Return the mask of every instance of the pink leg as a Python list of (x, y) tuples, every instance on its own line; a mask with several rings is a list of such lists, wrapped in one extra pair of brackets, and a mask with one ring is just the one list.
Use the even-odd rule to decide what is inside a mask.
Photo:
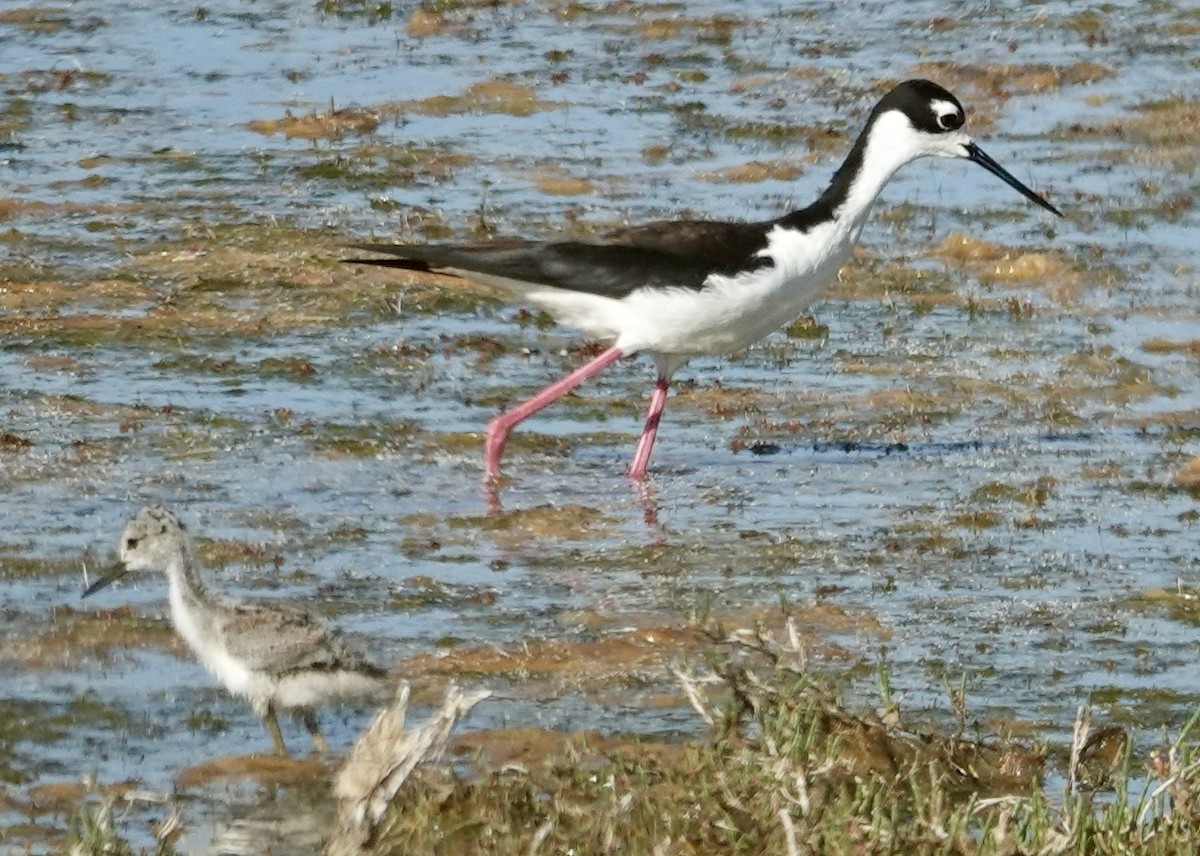
[(641, 480), (645, 478), (649, 460), (667, 398), (669, 381), (663, 377), (659, 377), (652, 394), (647, 419), (636, 449), (634, 458), (629, 473), (630, 478)]
[(583, 366), (545, 388), (513, 409), (497, 415), (488, 425), (485, 446), (485, 463), (486, 477), (490, 479), (498, 477), (500, 470), (499, 465), (504, 446), (512, 430), (521, 422), (597, 374), (622, 357), (624, 353), (614, 345)]

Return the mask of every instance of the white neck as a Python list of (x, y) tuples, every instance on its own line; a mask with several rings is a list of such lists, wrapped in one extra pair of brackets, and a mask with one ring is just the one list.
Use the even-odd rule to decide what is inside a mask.
[(173, 555), (166, 566), (166, 573), (169, 583), (171, 594), (173, 600), (178, 596), (194, 601), (203, 599), (207, 594), (206, 587), (197, 570), (188, 549), (184, 547)]
[(901, 166), (926, 154), (919, 146), (919, 139), (907, 117), (896, 111), (889, 111), (879, 116), (871, 128), (858, 171), (851, 183), (845, 200), (837, 210), (837, 218), (846, 220), (855, 234), (865, 221), (873, 204), (886, 184)]
[(214, 638), (214, 604), (207, 592), (191, 559), (190, 552), (186, 548), (173, 556), (167, 565), (166, 572), (169, 583), (169, 601), (173, 623), (178, 633), (211, 671), (215, 669), (210, 648)]

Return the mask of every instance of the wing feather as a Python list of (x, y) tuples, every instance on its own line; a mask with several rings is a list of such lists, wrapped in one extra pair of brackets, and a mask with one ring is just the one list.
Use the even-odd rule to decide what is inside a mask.
[(611, 232), (594, 241), (567, 241), (539, 242), (509, 239), (470, 244), (435, 244), (421, 245), (365, 244), (354, 248), (393, 256), (387, 259), (352, 259), (348, 261), (423, 271), (442, 272), (468, 276), (473, 273), (513, 281), (599, 295), (619, 299), (640, 288), (701, 290), (711, 274), (732, 275), (771, 264), (770, 258), (756, 255), (767, 246), (766, 235), (775, 223), (741, 223), (706, 221), (663, 221)]
[(370, 661), (365, 654), (348, 644), (340, 631), (310, 613), (277, 605), (238, 603), (231, 607), (218, 628), (224, 645), (230, 656), (243, 661), (249, 669), (276, 675), (284, 675), (300, 671), (350, 671), (373, 677), (383, 677), (384, 671)]

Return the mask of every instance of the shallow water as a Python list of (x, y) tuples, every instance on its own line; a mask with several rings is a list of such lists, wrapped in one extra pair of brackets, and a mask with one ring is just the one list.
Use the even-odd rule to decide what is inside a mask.
[[(1200, 378), (1196, 355), (1195, 159), (1130, 131), (1139, 104), (1193, 95), (1199, 27), (1185, 6), (1042, 4), (806, 4), (784, 13), (773, 3), (563, 5), (526, 3), (449, 12), (443, 31), (421, 38), (407, 34), (408, 8), (384, 20), (287, 3), (217, 3), (176, 11), (157, 4), (99, 2), (45, 11), (45, 22), (0, 20), (0, 166), (7, 294), (31, 282), (65, 282), (72, 290), (56, 305), (6, 303), (0, 376), (7, 430), (33, 445), (0, 451), (0, 599), (6, 644), (43, 631), (57, 606), (166, 614), (159, 580), (123, 585), (81, 606), (82, 571), (109, 562), (121, 524), (145, 501), (175, 506), (199, 536), (252, 545), (281, 560), (230, 559), (213, 573), (234, 592), (306, 598), (395, 661), (460, 640), (498, 643), (580, 633), (579, 613), (673, 620), (698, 610), (821, 599), (869, 620), (835, 635), (857, 666), (885, 652), (905, 710), (948, 717), (946, 686), (966, 674), (971, 712), (983, 724), (1029, 721), (1043, 740), (1063, 741), (1077, 705), (1094, 697), (1102, 717), (1131, 727), (1143, 746), (1186, 721), (1196, 703), (1194, 620), (1142, 595), (1197, 586), (1196, 498), (1173, 480), (1197, 449)], [(400, 283), (290, 326), (181, 325), (172, 335), (136, 326), (171, 297), (194, 309), (197, 290), (227, 317), (258, 317), (307, 298), (299, 261), (281, 273), (219, 269), (204, 283), (187, 264), (232, 244), (270, 253), (273, 229), (305, 229), (336, 258), (338, 241), (467, 233), (483, 217), (495, 232), (535, 236), (663, 216), (769, 217), (821, 189), (887, 79), (935, 76), (968, 103), (983, 148), (1069, 213), (1055, 223), (970, 164), (924, 162), (907, 167), (889, 187), (855, 264), (815, 314), (829, 334), (816, 340), (775, 335), (743, 356), (693, 361), (668, 408), (646, 496), (623, 477), (653, 374), (648, 359), (625, 362), (531, 423), (511, 444), (501, 516), (488, 518), (477, 434), (499, 405), (526, 395), (580, 360), (571, 331), (512, 324), (517, 310), (481, 296), (438, 301)], [(179, 770), (213, 754), (264, 750), (267, 736), (242, 703), (228, 699), (191, 660), (125, 645), (112, 660), (78, 649), (63, 669), (5, 657), (4, 705), (32, 704), (49, 724), (2, 761), (13, 787), (89, 775), (167, 790)], [(469, 722), (672, 733), (699, 727), (692, 713), (573, 692), (533, 699), (503, 690)], [(445, 116), (411, 103), (371, 134), (310, 141), (252, 132), (249, 121), (461, 94), (492, 78), (530, 85), (541, 105), (530, 112), (456, 101)], [(1047, 277), (1018, 279), (936, 254), (950, 232), (1061, 260)], [(188, 841), (197, 848), (260, 797), (197, 797)], [(800, 165), (799, 178), (742, 184), (710, 176), (753, 159)], [(1112, 72), (1096, 82), (1020, 83), (1038, 62), (1066, 70), (1086, 60)], [(369, 712), (325, 712), (331, 744), (347, 747)], [(578, 510), (572, 523), (529, 525), (518, 513), (548, 505)], [(104, 279), (146, 287), (141, 296), (107, 297), (87, 286)], [(356, 268), (323, 266), (332, 290), (361, 282)], [(558, 195), (544, 177), (584, 179), (590, 192)], [(66, 322), (95, 314), (112, 319), (87, 337)], [(209, 712), (224, 728), (186, 728), (194, 710)], [(294, 259), (303, 244), (281, 230), (279, 254)], [(403, 170), (386, 152), (418, 152)], [(1153, 339), (1193, 346), (1147, 349)], [(442, 586), (431, 598), (414, 577)]]

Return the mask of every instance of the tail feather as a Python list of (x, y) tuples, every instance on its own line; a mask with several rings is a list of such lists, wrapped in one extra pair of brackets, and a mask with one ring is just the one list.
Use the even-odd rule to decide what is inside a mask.
[[(389, 254), (387, 258), (362, 258), (358, 257), (342, 259), (342, 263), (353, 264), (363, 264), (410, 270), (420, 272), (433, 272), (434, 268), (424, 259), (405, 254), (410, 248), (403, 245), (387, 244), (357, 244), (350, 245), (352, 249), (378, 253)], [(420, 251), (420, 247), (414, 246), (410, 250), (415, 253)]]

